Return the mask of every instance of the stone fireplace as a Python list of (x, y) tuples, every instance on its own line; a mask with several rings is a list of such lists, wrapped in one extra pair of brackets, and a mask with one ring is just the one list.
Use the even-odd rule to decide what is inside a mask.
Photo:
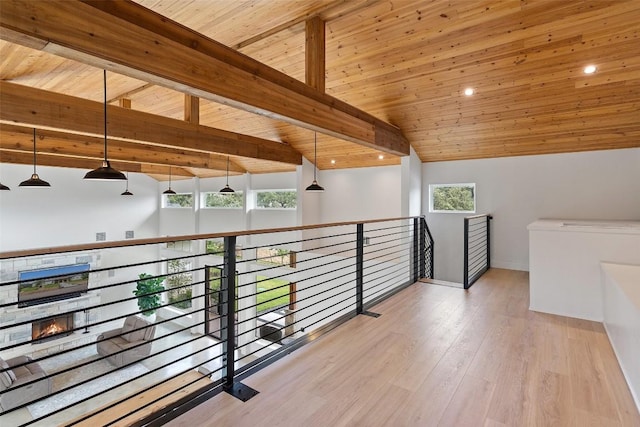
[(41, 342), (39, 341), (54, 339), (63, 337), (72, 333), (74, 324), (74, 314), (64, 314), (66, 315), (52, 317), (34, 322), (31, 325), (32, 342)]

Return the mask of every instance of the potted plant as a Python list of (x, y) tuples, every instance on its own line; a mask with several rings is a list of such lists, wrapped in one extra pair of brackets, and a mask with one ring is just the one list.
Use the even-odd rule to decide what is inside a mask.
[(159, 292), (164, 290), (163, 283), (165, 279), (164, 276), (156, 277), (146, 273), (143, 273), (139, 275), (136, 288), (132, 293), (138, 297), (138, 306), (144, 316), (150, 316), (154, 314), (156, 310), (161, 304), (161, 297)]

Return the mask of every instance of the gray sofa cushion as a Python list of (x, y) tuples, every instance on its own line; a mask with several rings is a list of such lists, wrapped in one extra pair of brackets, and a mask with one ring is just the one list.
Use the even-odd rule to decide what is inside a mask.
[(10, 387), (13, 381), (11, 374), (15, 379), (15, 374), (11, 371), (9, 366), (6, 361), (0, 358), (0, 370), (5, 369), (7, 370), (0, 372), (0, 391)]
[(134, 342), (141, 341), (145, 339), (145, 327), (149, 326), (149, 323), (139, 317), (135, 316), (130, 316), (126, 318), (126, 319), (122, 329), (122, 338), (129, 342)]

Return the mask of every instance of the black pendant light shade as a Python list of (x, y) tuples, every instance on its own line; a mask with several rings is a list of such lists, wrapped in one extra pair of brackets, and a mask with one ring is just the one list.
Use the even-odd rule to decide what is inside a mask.
[(226, 180), (226, 184), (224, 188), (219, 191), (221, 193), (235, 193), (235, 191), (231, 188), (230, 187), (228, 182), (229, 174), (229, 156), (227, 156), (227, 161)]
[(306, 189), (306, 191), (311, 192), (323, 192), (324, 190), (324, 188), (319, 185), (316, 180), (314, 180), (311, 185), (309, 185)]
[(305, 190), (309, 192), (324, 192), (324, 188), (320, 186), (317, 182), (316, 174), (317, 166), (316, 168), (317, 162), (317, 135), (318, 134), (314, 133), (314, 179), (311, 185), (308, 186)]
[(133, 193), (130, 192), (128, 188), (128, 179), (129, 181), (128, 175), (128, 171), (127, 174), (126, 179), (127, 177), (126, 183), (126, 187), (125, 191), (120, 195), (127, 196), (133, 196)]
[(103, 180), (107, 181), (112, 180), (126, 180), (125, 175), (121, 172), (111, 167), (108, 160), (103, 160), (102, 166), (89, 172), (85, 174), (84, 179), (89, 180)]
[(9, 187), (5, 185), (0, 183), (0, 191), (6, 190), (5, 191), (11, 190), (10, 189)]
[(171, 189), (171, 180), (172, 176), (171, 171), (171, 165), (169, 171), (170, 172), (169, 177), (169, 188), (162, 193), (168, 195), (173, 195), (177, 193), (175, 191)]
[(49, 183), (39, 178), (38, 174), (36, 172), (36, 131), (34, 127), (33, 132), (33, 144), (34, 146), (33, 151), (34, 159), (33, 164), (34, 168), (33, 173), (29, 179), (22, 182), (18, 185), (21, 187), (37, 188), (50, 187)]
[(102, 166), (87, 173), (83, 178), (87, 180), (102, 180), (106, 181), (117, 180), (125, 180), (127, 179), (123, 173), (111, 167), (107, 157), (107, 103), (106, 80), (106, 70), (103, 70), (104, 103), (104, 159), (102, 163)]

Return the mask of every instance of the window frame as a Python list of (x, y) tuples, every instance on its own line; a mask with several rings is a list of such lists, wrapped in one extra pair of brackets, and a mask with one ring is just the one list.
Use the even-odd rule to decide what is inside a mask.
[[(297, 203), (297, 190), (294, 188), (284, 188), (282, 189), (266, 189), (254, 190), (255, 204), (255, 208), (261, 210), (295, 210), (298, 208)], [(283, 193), (288, 192), (296, 194), (296, 207), (269, 207), (259, 206), (258, 201), (258, 193)]]
[[(471, 214), (475, 214), (477, 210), (477, 194), (476, 183), (447, 183), (445, 184), (429, 184), (429, 213), (454, 213)], [(450, 187), (471, 187), (473, 194), (473, 210), (438, 210), (434, 209), (434, 193), (436, 189), (441, 188), (448, 188)]]
[(208, 194), (221, 194), (226, 196), (230, 195), (228, 194), (222, 193), (218, 191), (209, 191), (201, 193), (201, 203), (200, 205), (202, 209), (223, 210), (239, 210), (243, 209), (245, 204), (244, 197), (244, 191), (237, 191), (232, 194), (240, 195), (242, 199), (240, 206), (207, 206), (206, 201)]
[[(185, 193), (167, 194), (162, 194), (162, 199), (161, 205), (162, 203), (162, 209), (189, 209), (193, 210), (195, 206), (195, 198), (193, 192), (183, 192)], [(189, 206), (169, 206), (168, 203), (168, 198), (172, 196), (178, 196), (180, 195), (190, 195), (191, 197), (191, 205)]]

